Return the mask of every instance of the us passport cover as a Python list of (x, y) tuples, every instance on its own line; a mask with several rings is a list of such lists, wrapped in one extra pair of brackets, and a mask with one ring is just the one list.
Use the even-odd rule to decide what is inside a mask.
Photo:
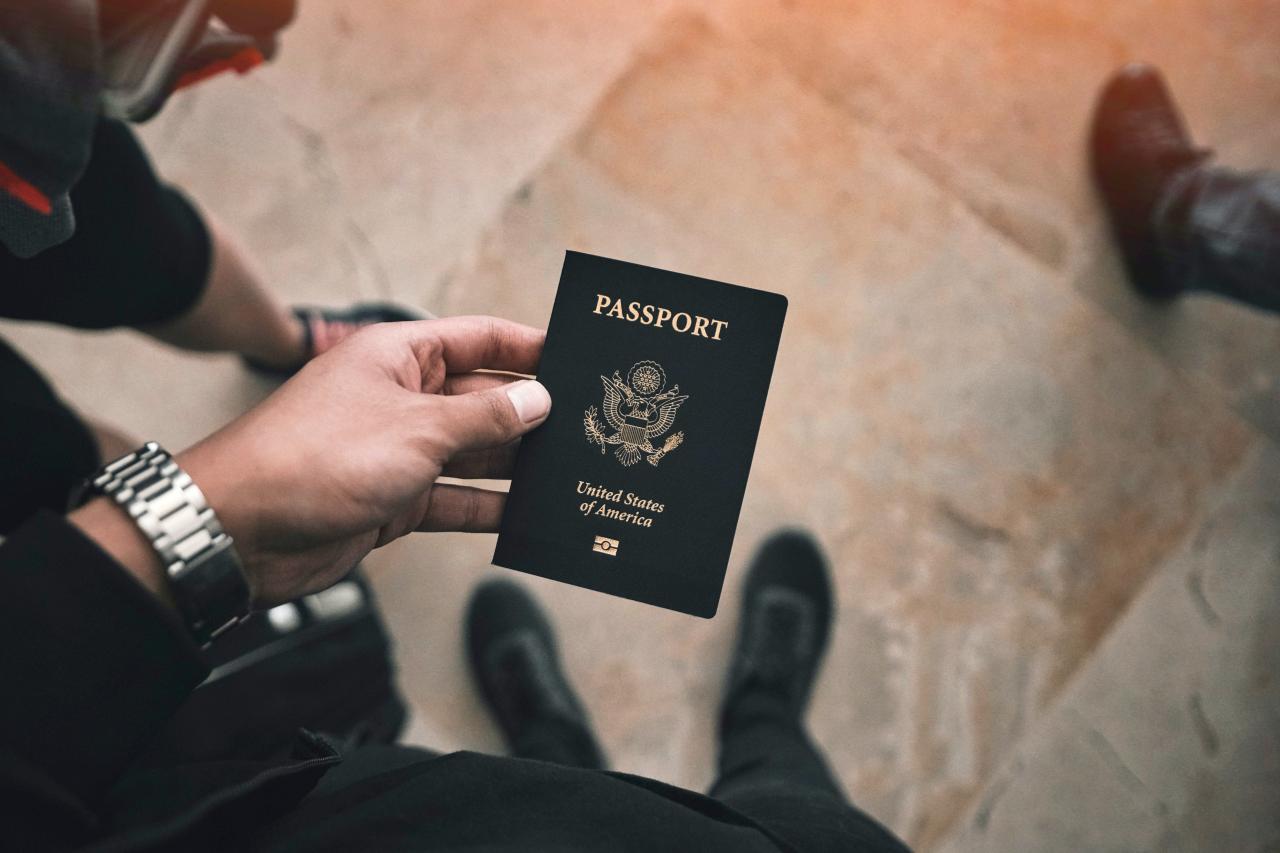
[(497, 565), (704, 617), (715, 615), (741, 507), (787, 307), (781, 295), (571, 251), (566, 256), (538, 373), (554, 401), (548, 421), (522, 439), (493, 561)]

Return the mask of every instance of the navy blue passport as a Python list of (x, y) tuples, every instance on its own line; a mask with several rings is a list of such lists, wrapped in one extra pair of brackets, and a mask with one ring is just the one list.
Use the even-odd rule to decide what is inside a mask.
[(703, 617), (715, 615), (740, 512), (787, 307), (781, 295), (571, 251), (566, 255), (538, 374), (554, 401), (549, 420), (522, 440), (493, 562), (497, 565)]

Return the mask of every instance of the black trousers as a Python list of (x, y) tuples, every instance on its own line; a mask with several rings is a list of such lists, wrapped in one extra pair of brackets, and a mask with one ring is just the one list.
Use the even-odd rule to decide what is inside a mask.
[[(200, 213), (180, 191), (160, 181), (131, 131), (122, 123), (102, 120), (98, 125), (88, 169), (71, 192), (77, 232), (66, 242), (25, 260), (0, 247), (0, 317), (92, 329), (141, 326), (177, 318), (192, 308), (203, 294), (211, 258), (211, 240)], [(0, 536), (12, 530), (39, 509), (65, 510), (68, 491), (100, 465), (96, 443), (78, 415), (63, 402), (40, 373), (0, 339)]]
[[(785, 845), (780, 849), (802, 853), (900, 853), (909, 849), (875, 820), (848, 802), (816, 748), (798, 727), (781, 725), (762, 719), (758, 723), (727, 731), (722, 744), (720, 775), (708, 794), (765, 829), (770, 836)], [(418, 816), (429, 820), (417, 781), (438, 754), (420, 748), (372, 743), (346, 753), (342, 764), (328, 771), (315, 791), (278, 825), (256, 837), (263, 850), (330, 848), (337, 839), (328, 838), (328, 848), (314, 838), (330, 812), (339, 804), (348, 809), (365, 808), (373, 815), (398, 814), (408, 826)], [(643, 838), (630, 838), (628, 849), (689, 849), (663, 846), (646, 847)], [(358, 821), (347, 830), (353, 844), (365, 839)], [(667, 837), (663, 827), (654, 826), (654, 837)], [(524, 803), (512, 803), (512, 814), (524, 807)], [(602, 844), (602, 849), (615, 849), (616, 844)]]
[(743, 698), (731, 718), (722, 722), (718, 776), (708, 793), (761, 824), (800, 851), (903, 851), (908, 848), (874, 819), (850, 803), (817, 747), (800, 725), (789, 719), (777, 701), (765, 696)]
[(1268, 172), (1242, 173), (1223, 168), (1198, 168), (1178, 177), (1170, 186), (1155, 213), (1156, 232), (1167, 270), (1188, 291), (1213, 292), (1268, 311), (1280, 312), (1280, 173)]
[[(250, 625), (211, 650), (217, 670), (234, 673), (201, 686), (158, 737), (142, 764), (160, 766), (203, 761), (257, 760), (284, 757), (299, 727), (321, 732), (345, 746), (343, 763), (327, 772), (319, 787), (270, 836), (285, 839), (321, 818), (338, 802), (363, 802), (375, 813), (386, 811), (419, 814), (417, 778), (437, 752), (393, 744), (405, 712), (394, 684), (392, 650), (367, 583), (358, 573), (348, 580), (361, 586), (367, 606), (335, 623), (310, 625), (296, 636), (304, 641), (281, 654), (262, 654), (279, 645), (279, 637), (259, 613)], [(718, 773), (708, 795), (754, 821), (791, 849), (805, 853), (898, 853), (908, 849), (892, 833), (849, 801), (821, 753), (800, 725), (789, 717), (779, 699), (752, 694), (735, 703), (733, 715), (721, 721)], [(532, 742), (542, 746), (526, 757), (573, 767), (575, 752), (558, 731), (548, 730)], [(349, 829), (359, 836), (358, 822)]]

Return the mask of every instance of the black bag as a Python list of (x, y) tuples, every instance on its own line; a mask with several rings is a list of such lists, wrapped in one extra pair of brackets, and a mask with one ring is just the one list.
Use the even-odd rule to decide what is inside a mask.
[(301, 728), (326, 735), (344, 746), (394, 742), (404, 724), (407, 709), (396, 688), (392, 647), (367, 580), (358, 566), (347, 578), (327, 590), (252, 615), (248, 621), (214, 644), (207, 654), (213, 670), (151, 745), (141, 767), (227, 759), (266, 760), (287, 757)]

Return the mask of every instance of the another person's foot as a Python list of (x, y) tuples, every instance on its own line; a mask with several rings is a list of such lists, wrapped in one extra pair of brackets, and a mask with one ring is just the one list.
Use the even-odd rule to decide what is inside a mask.
[(761, 715), (798, 723), (803, 717), (827, 643), (833, 611), (832, 589), (827, 562), (816, 541), (808, 533), (790, 530), (774, 534), (758, 551), (745, 582), (738, 638), (731, 664), (719, 723), (724, 727), (746, 723)]
[(305, 307), (294, 307), (291, 312), (301, 328), (302, 351), (303, 355), (300, 361), (288, 366), (278, 366), (245, 357), (244, 362), (253, 371), (275, 377), (288, 377), (295, 373), (311, 359), (323, 354), (363, 327), (378, 323), (425, 319), (426, 315), (389, 303), (358, 303), (346, 309), (336, 309)]
[(1172, 181), (1184, 171), (1196, 168), (1209, 156), (1209, 151), (1194, 147), (1160, 73), (1154, 67), (1136, 62), (1119, 70), (1106, 84), (1096, 106), (1090, 140), (1090, 156), (1094, 179), (1102, 196), (1132, 284), (1138, 292), (1149, 298), (1166, 299), (1178, 295), (1184, 287), (1165, 269), (1154, 230), (1157, 208)]
[(467, 612), (466, 639), (470, 670), (513, 755), (587, 768), (606, 768), (606, 761), (594, 735), (586, 713), (561, 668), (551, 625), (537, 603), (518, 584), (505, 580), (495, 580), (482, 584), (474, 593)]

